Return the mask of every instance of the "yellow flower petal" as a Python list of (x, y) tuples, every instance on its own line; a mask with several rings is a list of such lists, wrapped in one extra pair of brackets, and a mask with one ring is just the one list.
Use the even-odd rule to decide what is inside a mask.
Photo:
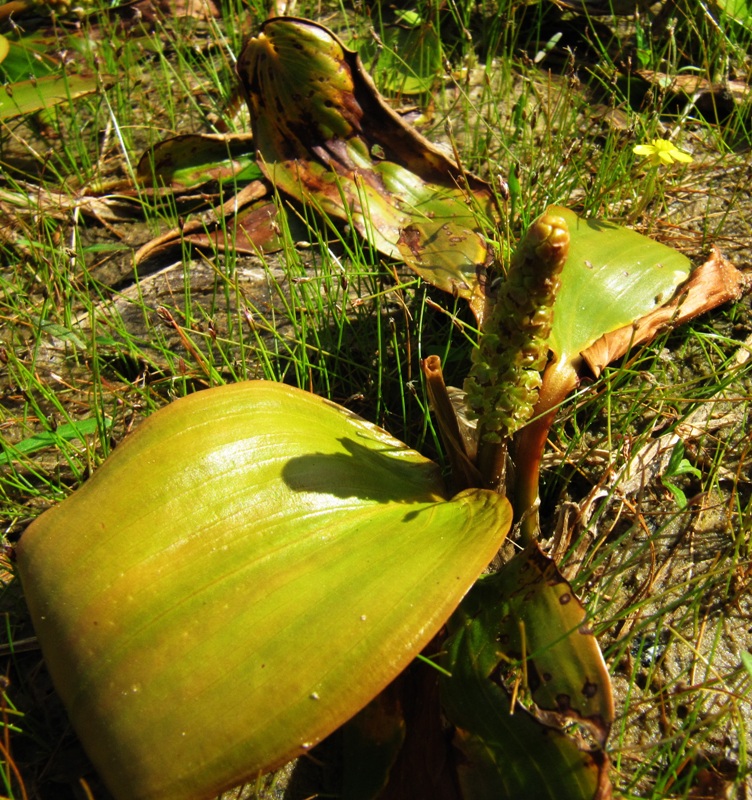
[(688, 163), (693, 161), (693, 157), (678, 148), (671, 142), (667, 140), (655, 139), (648, 144), (637, 145), (633, 147), (633, 152), (637, 155), (643, 156), (647, 158), (651, 165), (670, 165), (676, 162)]

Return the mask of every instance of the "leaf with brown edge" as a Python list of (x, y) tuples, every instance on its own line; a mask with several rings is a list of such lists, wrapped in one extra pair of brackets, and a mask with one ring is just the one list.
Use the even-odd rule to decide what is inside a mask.
[(249, 134), (183, 134), (159, 142), (144, 152), (137, 166), (136, 176), (140, 185), (148, 187), (169, 187), (177, 191), (194, 188), (210, 182), (235, 184), (240, 181), (259, 180), (263, 175), (256, 163), (253, 137)]
[[(448, 623), (445, 666), (452, 676), (441, 679), (443, 707), (448, 718), (456, 727), (454, 744), (461, 754), (456, 767), (465, 800), (515, 800), (526, 797), (555, 800), (605, 800), (611, 796), (607, 757), (603, 748), (614, 716), (610, 680), (596, 641), (586, 625), (586, 612), (553, 563), (531, 544), (495, 574), (479, 579)], [(588, 730), (595, 744), (589, 748), (561, 730), (566, 722), (576, 722)], [(526, 707), (515, 701), (522, 696), (527, 698)]]
[(686, 282), (692, 271), (691, 261), (681, 253), (634, 231), (603, 220), (582, 218), (569, 209), (553, 206), (546, 211), (561, 216), (567, 223), (570, 235), (570, 252), (561, 275), (561, 287), (554, 306), (554, 318), (549, 343), (553, 356), (544, 373), (533, 421), (520, 432), (515, 443), (516, 484), (514, 488), (516, 513), (523, 518), (521, 532), (526, 543), (537, 536), (538, 514), (526, 512), (534, 507), (537, 498), (540, 463), (549, 428), (559, 405), (575, 387), (586, 370), (583, 354), (597, 342), (599, 347), (593, 359), (595, 365), (620, 357), (635, 341), (634, 332), (644, 319), (655, 320), (642, 328), (645, 341), (655, 334), (659, 320), (666, 321), (677, 313), (670, 305), (680, 286)]
[(260, 166), (274, 186), (329, 217), (349, 223), (376, 248), (389, 257), (401, 258), (427, 282), (469, 300), (477, 318), (481, 318), (485, 304), (483, 273), (495, 254), (488, 238), (497, 221), (494, 196), (488, 184), (459, 168), (455, 162), (405, 123), (384, 103), (354, 52), (349, 50), (325, 27), (309, 21), (284, 17), (267, 20), (258, 36), (249, 42), (238, 59), (238, 73), (251, 113)]
[(504, 599), (506, 612), (498, 624), (500, 650), (511, 660), (526, 660), (525, 673), (530, 695), (538, 711), (567, 722), (574, 721), (586, 727), (600, 746), (604, 748), (614, 717), (614, 704), (608, 672), (596, 640), (587, 622), (587, 615), (573, 590), (552, 560), (542, 553), (536, 544), (530, 544), (499, 571), (494, 582)]
[(688, 258), (676, 250), (629, 229), (604, 220), (580, 217), (569, 209), (553, 206), (546, 211), (561, 216), (567, 223), (570, 235), (569, 255), (561, 275), (561, 287), (556, 300), (550, 346), (557, 360), (568, 361), (576, 365), (582, 352), (604, 334), (628, 325), (669, 301), (677, 288), (691, 273), (691, 263)]
[(580, 354), (594, 375), (599, 376), (604, 367), (636, 346), (650, 341), (668, 326), (680, 325), (699, 315), (726, 303), (738, 300), (752, 287), (751, 275), (740, 272), (714, 247), (709, 260), (693, 271), (688, 281), (681, 286), (670, 302), (639, 319), (635, 323), (605, 334)]
[(175, 249), (186, 244), (212, 252), (221, 252), (229, 248), (236, 253), (253, 254), (274, 252), (282, 248), (282, 240), (277, 218), (279, 211), (275, 203), (268, 198), (268, 187), (263, 181), (253, 181), (212, 213), (209, 219), (196, 218), (177, 228), (162, 234), (141, 247), (134, 256), (134, 263), (138, 265), (150, 259), (161, 258)]

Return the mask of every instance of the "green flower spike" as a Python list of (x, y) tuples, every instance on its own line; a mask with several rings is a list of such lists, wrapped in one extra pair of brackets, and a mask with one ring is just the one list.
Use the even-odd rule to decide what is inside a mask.
[(548, 340), (553, 320), (553, 306), (560, 284), (560, 274), (568, 255), (569, 233), (566, 221), (559, 215), (545, 214), (533, 223), (512, 257), (506, 280), (500, 290), (498, 299), (484, 327), (478, 348), (473, 354), (473, 363), (464, 387), (471, 416), (479, 420), (481, 443), (492, 445), (502, 443), (528, 422), (533, 413), (541, 383), (541, 372), (546, 366), (549, 348)]

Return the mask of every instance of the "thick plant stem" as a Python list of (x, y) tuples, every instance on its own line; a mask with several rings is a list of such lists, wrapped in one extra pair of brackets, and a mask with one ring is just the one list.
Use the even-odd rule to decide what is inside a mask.
[(457, 418), (456, 413), (445, 384), (440, 359), (436, 356), (430, 356), (421, 362), (422, 369), (432, 409), (436, 419), (438, 430), (450, 464), (452, 473), (452, 489), (457, 492), (467, 488), (483, 486), (481, 476), (469, 455)]
[(19, 14), (33, 7), (33, 4), (24, 0), (12, 0), (10, 2), (0, 5), (0, 21), (3, 21), (9, 18), (14, 14)]
[(550, 364), (544, 373), (538, 402), (535, 408), (534, 419), (520, 431), (515, 440), (513, 458), (515, 465), (515, 483), (509, 492), (515, 514), (515, 523), (519, 523), (520, 542), (525, 546), (537, 540), (539, 525), (538, 502), (541, 463), (549, 431), (560, 405), (578, 383), (577, 369), (567, 358), (561, 358)]
[(508, 448), (507, 440), (497, 443), (482, 442), (479, 446), (477, 462), (478, 471), (482, 477), (482, 487), (506, 495), (506, 467)]

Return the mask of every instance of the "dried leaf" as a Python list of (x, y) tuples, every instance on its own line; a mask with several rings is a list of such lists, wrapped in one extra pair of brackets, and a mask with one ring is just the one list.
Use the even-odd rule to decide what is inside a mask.
[(676, 326), (725, 303), (740, 299), (752, 286), (749, 275), (740, 272), (715, 248), (708, 261), (696, 269), (670, 302), (637, 320), (634, 324), (624, 326), (604, 335), (582, 352), (582, 356), (595, 376), (600, 374), (604, 367), (636, 346), (649, 341), (668, 325)]
[(678, 74), (674, 75), (650, 70), (637, 70), (636, 74), (650, 83), (676, 93), (680, 92), (690, 96), (697, 96), (707, 94), (732, 97), (736, 102), (741, 103), (748, 99), (751, 92), (750, 87), (747, 82), (730, 80), (719, 83), (715, 83), (698, 74)]
[(444, 290), (469, 299), (477, 317), (482, 315), (485, 299), (479, 277), (494, 255), (487, 234), (495, 226), (495, 200), (488, 184), (462, 170), (450, 158), (408, 126), (382, 100), (355, 53), (349, 50), (327, 29), (313, 22), (288, 18), (268, 19), (259, 35), (250, 41), (239, 57), (238, 73), (250, 108), (260, 165), (277, 188), (319, 210), (323, 215), (346, 221), (383, 254), (402, 259), (426, 280)]
[(148, 259), (161, 258), (175, 248), (187, 244), (213, 252), (222, 251), (228, 247), (236, 252), (246, 254), (256, 254), (260, 252), (273, 252), (281, 248), (280, 232), (276, 220), (278, 210), (276, 205), (267, 199), (268, 187), (263, 181), (253, 181), (220, 207), (212, 212), (209, 219), (193, 219), (181, 228), (177, 228), (157, 237), (141, 247), (134, 256), (137, 266)]

